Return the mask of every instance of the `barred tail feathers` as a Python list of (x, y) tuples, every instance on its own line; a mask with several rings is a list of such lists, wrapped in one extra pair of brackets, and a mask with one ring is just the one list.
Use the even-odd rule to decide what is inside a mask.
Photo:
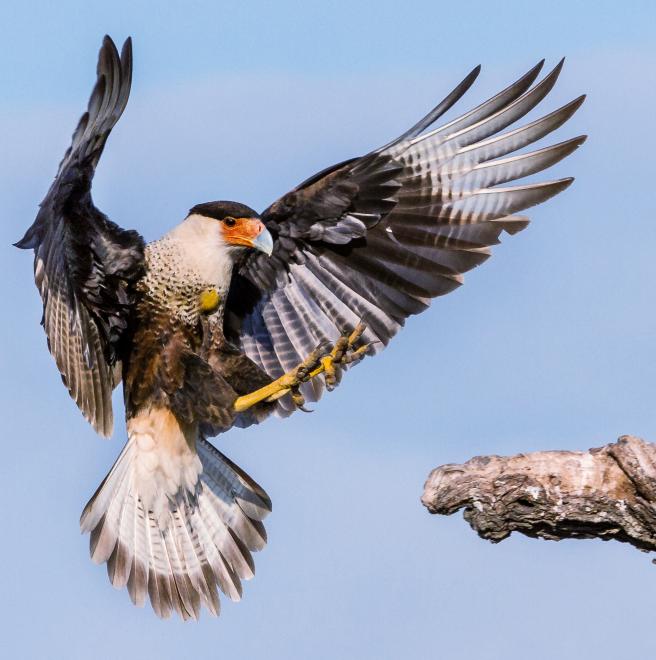
[(167, 619), (174, 610), (184, 619), (199, 617), (202, 602), (214, 616), (220, 611), (217, 587), (232, 600), (240, 600), (242, 593), (241, 580), (253, 578), (254, 566), (251, 552), (262, 549), (267, 541), (262, 519), (271, 511), (270, 499), (258, 484), (198, 434), (197, 427), (183, 427), (168, 410), (161, 409), (139, 414), (128, 421), (128, 441), (111, 470), (83, 511), (81, 518), (81, 531), (91, 533), (90, 550), (93, 562), (106, 563), (110, 581), (117, 589), (126, 586), (135, 605), (144, 606), (147, 594), (157, 615)]

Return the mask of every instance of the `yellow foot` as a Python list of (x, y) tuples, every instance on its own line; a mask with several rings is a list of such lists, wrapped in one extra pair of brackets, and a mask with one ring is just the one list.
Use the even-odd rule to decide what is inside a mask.
[(332, 390), (337, 383), (338, 371), (341, 367), (361, 360), (368, 352), (370, 344), (357, 345), (366, 328), (365, 324), (359, 323), (351, 333), (343, 335), (332, 345), (323, 345), (318, 347), (298, 366), (266, 386), (249, 394), (237, 398), (233, 408), (238, 412), (242, 412), (261, 402), (272, 402), (290, 392), (294, 403), (303, 410), (304, 400), (299, 388), (302, 383), (307, 382), (323, 373), (327, 389)]

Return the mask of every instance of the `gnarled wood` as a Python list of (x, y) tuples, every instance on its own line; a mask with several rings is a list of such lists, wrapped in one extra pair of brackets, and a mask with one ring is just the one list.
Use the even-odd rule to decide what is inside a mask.
[(584, 451), (548, 451), (505, 457), (496, 456), (474, 457), (462, 465), (450, 464), (433, 469), (426, 482), (422, 502), (431, 513), (450, 515), (464, 508), (464, 518), (482, 538), (495, 542), (505, 539), (515, 530), (528, 536), (554, 540), (569, 538), (598, 538), (626, 542), (643, 551), (656, 551), (656, 445), (631, 436), (622, 436), (614, 443)]

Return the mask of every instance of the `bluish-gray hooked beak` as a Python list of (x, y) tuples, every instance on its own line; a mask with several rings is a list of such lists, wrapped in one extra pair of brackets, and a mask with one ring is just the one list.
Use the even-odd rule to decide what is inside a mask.
[(265, 227), (262, 230), (252, 242), (252, 247), (258, 250), (263, 252), (269, 256), (271, 256), (273, 249), (273, 239), (269, 231)]

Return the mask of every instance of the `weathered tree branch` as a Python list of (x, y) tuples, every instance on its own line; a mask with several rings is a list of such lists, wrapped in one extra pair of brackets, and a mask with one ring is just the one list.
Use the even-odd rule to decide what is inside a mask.
[(422, 501), (431, 513), (450, 515), (464, 507), (464, 518), (482, 538), (495, 542), (505, 539), (515, 530), (528, 536), (554, 540), (569, 538), (598, 538), (626, 542), (644, 551), (656, 551), (656, 445), (631, 436), (622, 436), (614, 443), (585, 451), (548, 451), (505, 457), (493, 456), (475, 457), (461, 465), (451, 464), (442, 466), (432, 471), (426, 482)]

